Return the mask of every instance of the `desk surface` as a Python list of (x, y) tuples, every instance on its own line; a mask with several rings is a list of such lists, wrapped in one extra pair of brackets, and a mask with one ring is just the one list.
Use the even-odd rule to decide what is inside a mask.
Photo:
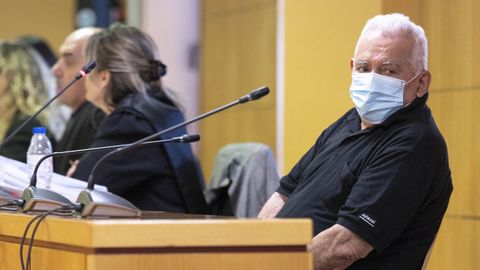
[[(312, 237), (312, 222), (307, 219), (271, 219), (267, 220), (255, 219), (239, 219), (223, 217), (179, 214), (160, 212), (144, 212), (144, 218), (134, 219), (83, 219), (71, 217), (50, 216), (42, 222), (38, 230), (35, 240), (72, 246), (90, 248), (135, 247), (184, 246), (233, 246), (304, 245), (310, 244)], [(4, 212), (0, 212), (0, 237), (21, 238), (27, 223), (34, 215)]]

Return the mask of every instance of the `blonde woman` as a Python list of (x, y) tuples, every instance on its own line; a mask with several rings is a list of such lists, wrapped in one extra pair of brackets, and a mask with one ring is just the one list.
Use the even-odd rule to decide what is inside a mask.
[[(53, 97), (57, 94), (56, 89), (56, 83), (54, 75), (50, 70), (57, 60), (57, 58), (46, 40), (36, 36), (22, 36), (15, 41), (26, 48), (36, 62), (40, 70), (41, 77), (45, 87), (46, 94), (49, 99)], [(58, 141), (64, 132), (66, 124), (72, 111), (65, 105), (58, 101), (49, 105), (48, 109), (42, 115), (46, 121), (47, 128), (51, 135)], [(70, 88), (69, 92), (73, 92), (75, 90)]]
[[(30, 116), (46, 101), (46, 92), (41, 77), (40, 69), (31, 55), (24, 46), (14, 43), (6, 41), (0, 41), (0, 140), (2, 140), (15, 130), (19, 126)], [(26, 158), (26, 154), (32, 134), (32, 128), (41, 124), (38, 120), (34, 120), (27, 125), (4, 146), (0, 150), (0, 155), (25, 162)]]

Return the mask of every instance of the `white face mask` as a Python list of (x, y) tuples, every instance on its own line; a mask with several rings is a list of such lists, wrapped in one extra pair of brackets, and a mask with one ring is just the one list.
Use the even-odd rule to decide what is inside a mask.
[(350, 94), (352, 99), (361, 118), (371, 124), (379, 124), (386, 120), (389, 116), (403, 107), (404, 87), (406, 85), (419, 76), (422, 72), (417, 74), (407, 82), (402, 80), (372, 72), (368, 73), (360, 73), (354, 72), (352, 75), (352, 82), (350, 88)]

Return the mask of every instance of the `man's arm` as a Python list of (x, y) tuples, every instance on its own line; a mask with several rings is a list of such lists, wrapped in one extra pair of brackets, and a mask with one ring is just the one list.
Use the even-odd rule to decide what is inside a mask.
[(356, 261), (367, 256), (373, 249), (373, 247), (357, 235), (341, 225), (337, 224), (316, 235), (313, 239), (312, 249), (314, 260), (314, 270), (329, 270), (344, 269)]
[(274, 218), (281, 209), (287, 200), (288, 198), (285, 196), (277, 192), (274, 192), (274, 193), (265, 204), (258, 215), (258, 218)]

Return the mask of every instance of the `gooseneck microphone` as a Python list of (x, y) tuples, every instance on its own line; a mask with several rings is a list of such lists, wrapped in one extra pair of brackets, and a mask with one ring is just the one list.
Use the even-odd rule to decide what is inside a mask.
[[(218, 109), (223, 108), (220, 110), (217, 109), (212, 111), (211, 112), (209, 115), (220, 111), (232, 106), (236, 105), (238, 101), (238, 103), (245, 103), (250, 101), (257, 100), (268, 94), (270, 90), (269, 89), (268, 87), (261, 87), (257, 89), (252, 91), (248, 94), (242, 97), (237, 101), (231, 103), (226, 105), (227, 107), (225, 108), (221, 107)], [(234, 103), (234, 104), (230, 106), (227, 106), (233, 103)], [(208, 116), (207, 114), (205, 117)], [(202, 118), (198, 119), (199, 120)]]
[[(46, 155), (39, 159), (33, 171), (30, 181), (30, 186), (36, 186), (37, 178), (37, 172), (42, 162), (46, 159), (50, 157), (65, 156), (67, 155), (82, 154), (90, 152), (94, 152), (106, 150), (116, 149), (128, 146), (132, 144), (120, 144), (116, 145), (113, 145), (80, 149), (63, 151), (59, 152), (55, 152)], [(186, 143), (195, 142), (200, 140), (200, 135), (196, 134), (186, 134), (179, 137), (175, 137), (167, 139), (151, 141), (141, 143), (142, 146), (163, 143)]]
[[(34, 211), (47, 211), (71, 204), (69, 200), (61, 195), (50, 190), (36, 187), (38, 170), (42, 162), (47, 159), (53, 157), (80, 154), (91, 152), (95, 152), (121, 148), (129, 146), (131, 144), (121, 144), (115, 145), (72, 150), (51, 153), (44, 156), (37, 162), (30, 180), (30, 185), (24, 191), (22, 195), (23, 204), (21, 207), (21, 211), (25, 212)], [(199, 141), (201, 137), (197, 134), (186, 134), (184, 135), (167, 139), (151, 141), (142, 143), (141, 146), (165, 143), (187, 143)]]
[[(83, 66), (82, 68), (68, 84), (57, 94), (53, 97), (34, 114), (26, 120), (10, 134), (0, 143), (0, 149), (5, 145), (23, 128), (34, 119), (54, 101), (68, 89), (72, 85), (77, 81), (84, 77), (96, 67), (96, 61), (92, 61)], [(10, 193), (0, 189), (0, 202), (5, 202), (14, 199), (19, 198), (14, 196), (14, 195)]]
[[(269, 93), (269, 88), (264, 86), (252, 91), (239, 99), (210, 111), (161, 131), (153, 134), (135, 142), (125, 147), (120, 148), (110, 152), (101, 157), (93, 167), (88, 178), (88, 182), (87, 189), (81, 192), (78, 197), (77, 202), (84, 206), (81, 212), (76, 214), (78, 214), (83, 217), (100, 215), (133, 217), (141, 215), (137, 208), (129, 208), (129, 205), (134, 206), (130, 203), (121, 197), (112, 194), (94, 190), (94, 175), (99, 165), (106, 159), (112, 156), (128, 150), (137, 146), (145, 142), (150, 141), (164, 134), (202, 119), (227, 109), (236, 105), (259, 99)], [(104, 208), (105, 205), (112, 206), (111, 209)], [(101, 208), (101, 211), (95, 211), (96, 208)]]
[(227, 104), (205, 113), (191, 119), (183, 122), (154, 134), (137, 141), (126, 147), (118, 149), (107, 154), (100, 159), (93, 167), (88, 179), (88, 184), (87, 188), (93, 191), (94, 187), (94, 175), (97, 168), (104, 160), (110, 156), (117, 154), (118, 152), (125, 151), (135, 146), (144, 142), (152, 140), (164, 134), (202, 119), (222, 111), (236, 105), (245, 103), (249, 101), (256, 100), (268, 94), (269, 92), (269, 88), (264, 86), (257, 89), (244, 96), (237, 100)]
[(77, 81), (84, 77), (95, 68), (96, 64), (95, 60), (91, 62), (87, 63), (75, 76), (60, 92), (53, 97), (34, 114), (31, 116), (25, 121), (8, 136), (0, 143), (0, 148), (2, 147), (10, 141), (23, 127), (29, 123), (34, 119), (54, 101), (67, 90), (72, 85)]

